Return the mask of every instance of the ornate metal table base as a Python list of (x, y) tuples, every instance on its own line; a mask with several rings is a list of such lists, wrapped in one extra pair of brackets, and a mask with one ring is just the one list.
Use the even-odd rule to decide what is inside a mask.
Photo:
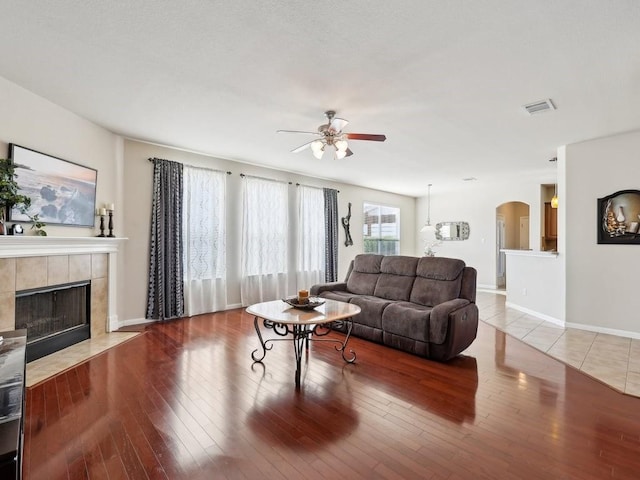
[[(308, 355), (309, 341), (311, 340), (315, 342), (328, 342), (337, 343), (335, 349), (340, 352), (345, 362), (350, 363), (354, 363), (356, 359), (356, 355), (354, 351), (350, 349), (347, 356), (346, 348), (353, 326), (352, 318), (343, 319), (321, 324), (310, 325), (308, 324), (285, 324), (263, 319), (263, 324), (265, 328), (273, 330), (276, 334), (282, 338), (275, 338), (264, 340), (259, 325), (261, 318), (255, 315), (254, 320), (254, 326), (261, 344), (262, 352), (259, 356), (259, 349), (254, 350), (251, 355), (254, 362), (262, 363), (266, 355), (267, 351), (273, 348), (272, 342), (283, 341), (293, 341), (296, 364), (295, 381), (296, 388), (300, 388), (302, 354), (305, 349)], [(328, 335), (331, 330), (331, 326), (335, 326), (339, 328), (346, 326), (346, 335), (343, 341), (331, 338), (318, 338)], [(292, 334), (292, 338), (283, 338)]]

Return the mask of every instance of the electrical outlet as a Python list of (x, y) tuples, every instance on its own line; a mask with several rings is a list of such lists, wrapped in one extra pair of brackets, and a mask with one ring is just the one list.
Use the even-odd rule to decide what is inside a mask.
[(527, 290), (528, 289), (524, 288), (522, 290), (522, 295), (525, 296), (527, 295)]

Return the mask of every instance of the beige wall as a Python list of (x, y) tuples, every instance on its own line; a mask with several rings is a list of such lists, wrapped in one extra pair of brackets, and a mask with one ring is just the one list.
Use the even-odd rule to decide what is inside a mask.
[[(117, 196), (117, 185), (119, 180), (115, 166), (118, 144), (118, 137), (104, 129), (0, 77), (0, 103), (3, 113), (0, 117), (0, 158), (8, 158), (8, 144), (13, 143), (76, 163), (98, 169), (97, 203), (119, 203)], [(49, 235), (60, 236), (91, 236), (96, 234), (93, 228), (65, 227), (50, 225), (45, 228)], [(29, 225), (24, 230), (29, 234)]]
[[(341, 217), (347, 215), (347, 203), (352, 202), (351, 233), (355, 245), (348, 247), (344, 246), (344, 231), (340, 225), (339, 244), (339, 279), (344, 278), (350, 260), (357, 254), (362, 252), (363, 239), (361, 225), (363, 221), (363, 205), (365, 201), (400, 207), (401, 211), (401, 254), (413, 255), (415, 250), (415, 198), (307, 177), (277, 170), (269, 169), (131, 140), (126, 140), (124, 144), (124, 228), (128, 240), (125, 245), (125, 264), (126, 288), (123, 294), (123, 307), (122, 318), (126, 320), (138, 320), (144, 318), (146, 306), (149, 236), (150, 229), (153, 165), (147, 158), (157, 157), (193, 165), (233, 172), (227, 178), (227, 255), (228, 305), (240, 305), (240, 246), (241, 218), (240, 173), (255, 175), (292, 182), (289, 199), (295, 199), (295, 183), (338, 189), (339, 213)], [(295, 209), (290, 211), (290, 215), (295, 215)]]

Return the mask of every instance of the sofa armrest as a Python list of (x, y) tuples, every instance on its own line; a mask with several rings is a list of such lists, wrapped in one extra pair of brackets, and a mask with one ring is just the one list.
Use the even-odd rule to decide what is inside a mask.
[(441, 344), (445, 342), (448, 329), (449, 317), (451, 313), (470, 304), (469, 300), (457, 298), (434, 306), (430, 314), (429, 333), (429, 337), (430, 341), (437, 344)]
[(310, 289), (310, 294), (313, 296), (317, 296), (321, 293), (327, 291), (347, 291), (347, 282), (331, 282), (329, 283), (319, 284), (313, 285)]

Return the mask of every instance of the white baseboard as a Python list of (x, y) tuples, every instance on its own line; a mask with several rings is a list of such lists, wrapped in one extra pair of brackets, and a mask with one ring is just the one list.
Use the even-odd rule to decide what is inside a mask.
[(636, 339), (640, 339), (640, 332), (635, 332), (623, 330), (606, 328), (607, 327), (599, 327), (591, 325), (582, 324), (570, 322), (565, 323), (565, 328), (571, 328), (589, 331), (593, 332)]
[[(109, 318), (109, 323), (110, 331), (114, 331), (124, 327), (154, 323), (156, 320), (141, 318), (127, 319), (129, 320), (119, 321), (117, 316), (113, 316)], [(234, 309), (243, 308), (241, 304), (232, 304), (226, 306), (222, 311), (232, 310)]]
[(505, 302), (505, 307), (514, 309), (535, 317), (549, 322), (562, 327), (567, 327), (565, 321), (556, 318), (549, 315), (526, 308), (508, 301)]
[(506, 301), (505, 306), (528, 314), (537, 318), (539, 318), (564, 328), (569, 328), (616, 336), (636, 339), (640, 339), (640, 332), (636, 332), (609, 328), (590, 325), (572, 322), (566, 322), (536, 311), (514, 304)]

